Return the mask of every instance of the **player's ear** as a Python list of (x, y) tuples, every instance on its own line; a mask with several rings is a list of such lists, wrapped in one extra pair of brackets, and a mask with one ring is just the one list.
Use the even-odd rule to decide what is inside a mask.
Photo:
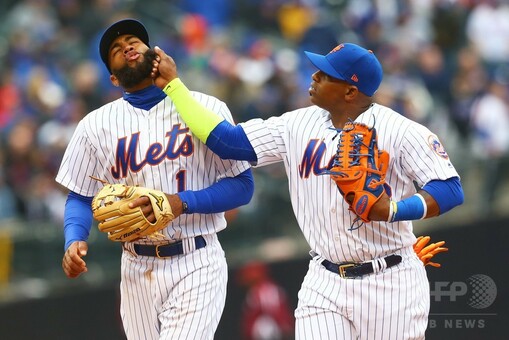
[(110, 80), (115, 87), (119, 87), (120, 85), (120, 84), (117, 78), (112, 73), (110, 76)]
[(358, 88), (354, 85), (348, 85), (345, 92), (345, 97), (348, 101), (349, 98), (350, 100), (355, 98), (359, 93), (359, 92)]

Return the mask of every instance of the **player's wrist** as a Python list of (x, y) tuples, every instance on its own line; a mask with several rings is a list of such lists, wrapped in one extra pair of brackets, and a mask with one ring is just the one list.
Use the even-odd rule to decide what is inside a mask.
[(163, 88), (163, 92), (169, 96), (169, 97), (173, 97), (174, 95), (178, 95), (178, 93), (182, 91), (180, 90), (186, 89), (185, 84), (182, 82), (180, 78), (174, 78), (173, 80), (169, 81), (167, 85)]
[(392, 200), (390, 201), (389, 214), (387, 220), (389, 222), (405, 221), (414, 220), (424, 219), (427, 215), (427, 205), (425, 200), (421, 194), (416, 194), (403, 200), (397, 202)]
[(389, 202), (389, 207), (387, 219), (387, 222), (394, 222), (394, 218), (397, 212), (398, 207), (396, 201), (395, 201), (391, 199)]
[(168, 200), (171, 206), (173, 212), (176, 217), (180, 216), (181, 214), (185, 213), (183, 201), (179, 194), (178, 193), (176, 194), (166, 194)]
[(180, 214), (192, 214), (196, 212), (197, 201), (196, 196), (196, 192), (188, 190), (180, 192), (179, 192), (175, 195), (179, 198), (178, 202), (179, 206)]

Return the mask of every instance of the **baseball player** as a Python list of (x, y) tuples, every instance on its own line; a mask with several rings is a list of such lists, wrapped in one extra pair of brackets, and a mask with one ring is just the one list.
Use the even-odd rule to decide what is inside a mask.
[[(429, 286), (425, 269), (413, 249), (416, 238), (412, 231), (412, 221), (441, 215), (463, 202), (463, 192), (459, 177), (444, 147), (437, 136), (427, 128), (372, 100), (382, 80), (383, 69), (373, 53), (357, 45), (346, 43), (338, 46), (325, 56), (306, 51), (306, 55), (318, 70), (312, 76), (309, 92), (312, 105), (263, 120), (253, 119), (235, 126), (191, 99), (187, 89), (178, 77), (176, 66), (172, 59), (157, 47), (153, 73), (155, 84), (171, 97), (181, 115), (195, 135), (224, 159), (246, 160), (258, 167), (278, 162), (283, 163), (287, 173), (292, 206), (299, 225), (311, 248), (309, 268), (298, 295), (299, 300), (296, 312), (296, 339), (421, 339), (425, 337), (430, 301)], [(362, 123), (375, 128), (378, 134), (378, 146), (390, 155), (385, 181), (390, 186), (372, 208), (367, 222), (352, 228), (358, 219), (329, 176), (322, 175), (332, 166), (339, 139), (342, 135), (341, 128), (349, 121)]]
[[(64, 155), (56, 180), (70, 190), (65, 209), (65, 254), (61, 263), (67, 277), (74, 278), (87, 271), (84, 259), (88, 250), (87, 240), (92, 222), (91, 204), (93, 197), (103, 185), (92, 176), (108, 182), (152, 188), (166, 193), (176, 218), (164, 228), (158, 238), (144, 237), (122, 244), (121, 271), (121, 318), (128, 339), (212, 339), (225, 305), (227, 270), (225, 255), (216, 234), (227, 226), (223, 212), (249, 202), (255, 189), (249, 162), (222, 160), (195, 137), (177, 113), (174, 103), (152, 83), (151, 73), (155, 52), (149, 48), (149, 36), (143, 24), (133, 19), (123, 19), (106, 29), (100, 42), (100, 55), (109, 72), (112, 83), (124, 89), (123, 96), (89, 113), (79, 124)], [(233, 120), (225, 104), (213, 97), (195, 92), (196, 100), (228, 121)], [(151, 205), (142, 205), (144, 212), (150, 220)]]

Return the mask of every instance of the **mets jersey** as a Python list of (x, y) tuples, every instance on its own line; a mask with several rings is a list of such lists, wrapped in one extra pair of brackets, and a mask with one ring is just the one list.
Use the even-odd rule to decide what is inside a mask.
[[(206, 188), (224, 177), (233, 177), (250, 168), (249, 162), (222, 160), (211, 151), (192, 134), (178, 114), (172, 101), (168, 96), (148, 111), (134, 107), (122, 97), (86, 115), (79, 124), (65, 152), (56, 180), (65, 187), (83, 196), (93, 197), (104, 184), (91, 178), (92, 176), (108, 182), (144, 186), (170, 194), (187, 190), (198, 190)], [(223, 212), (212, 214), (183, 214), (171, 222), (168, 227), (161, 231), (168, 240), (176, 240), (201, 235), (216, 233), (227, 227)], [(206, 107), (232, 123), (232, 116), (226, 105), (218, 99), (195, 91), (192, 96)], [(147, 243), (146, 239), (139, 239), (135, 243)]]
[[(264, 120), (254, 119), (241, 124), (258, 157), (257, 167), (279, 162), (283, 162), (287, 174), (291, 203), (298, 223), (312, 250), (334, 263), (347, 262), (361, 262), (391, 254), (403, 248), (411, 248), (416, 239), (413, 233), (411, 220), (391, 223), (375, 221), (360, 225), (353, 224), (357, 215), (348, 210), (348, 206), (335, 184), (329, 175), (320, 175), (324, 170), (330, 168), (337, 148), (339, 131), (333, 126), (329, 112), (316, 106), (310, 106)], [(390, 160), (386, 180), (392, 189), (392, 199), (399, 201), (416, 193), (415, 184), (420, 187), (432, 180), (444, 180), (458, 175), (439, 139), (428, 128), (408, 119), (391, 109), (378, 104), (372, 104), (369, 109), (357, 117), (356, 121), (375, 127), (378, 135), (378, 147), (389, 152)]]

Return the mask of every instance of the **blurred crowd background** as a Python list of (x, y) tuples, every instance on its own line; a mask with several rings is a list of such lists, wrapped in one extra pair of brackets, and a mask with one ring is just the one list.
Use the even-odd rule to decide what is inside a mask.
[[(116, 20), (127, 17), (139, 18), (148, 29), (152, 46), (159, 45), (177, 61), (180, 76), (191, 89), (214, 95), (226, 102), (237, 122), (256, 117), (267, 117), (309, 105), (307, 91), (314, 68), (305, 58), (303, 50), (325, 54), (341, 42), (354, 42), (374, 51), (384, 66), (384, 80), (375, 100), (427, 126), (439, 135), (462, 178), (466, 196), (464, 205), (437, 219), (417, 222), (415, 231), (422, 234), (434, 227), (445, 228), (508, 213), (507, 189), (509, 148), (509, 3), (504, 0), (165, 0), (3, 0), (0, 5), (0, 253), (0, 298), (12, 299), (17, 289), (24, 294), (43, 294), (48, 281), (65, 280), (59, 264), (63, 253), (62, 222), (67, 192), (54, 181), (65, 148), (79, 120), (91, 111), (122, 94), (109, 82), (109, 75), (98, 55), (98, 41), (104, 29)], [(290, 207), (286, 177), (281, 165), (254, 170), (256, 185), (255, 197), (249, 205), (228, 213), (230, 227), (220, 234), (230, 263), (242, 263), (249, 258), (275, 259), (306, 254), (308, 249), (301, 236)], [(108, 254), (119, 254), (120, 249), (93, 230), (90, 248), (105, 256), (97, 256), (97, 270), (85, 274), (90, 281), (118, 274), (119, 265), (116, 261), (106, 269)], [(67, 280), (65, 286), (76, 284)]]

